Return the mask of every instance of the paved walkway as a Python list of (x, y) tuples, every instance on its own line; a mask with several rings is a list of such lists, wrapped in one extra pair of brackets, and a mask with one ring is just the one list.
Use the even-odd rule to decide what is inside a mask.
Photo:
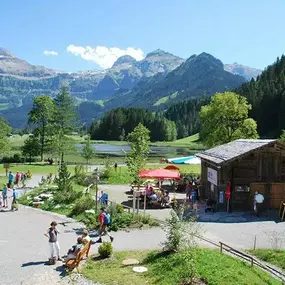
[[(71, 222), (68, 218), (39, 210), (21, 206), (18, 212), (0, 212), (0, 226), (2, 233), (0, 240), (0, 246), (1, 258), (0, 262), (1, 274), (0, 285), (41, 285), (68, 284), (68, 278), (61, 278), (62, 268), (60, 263), (54, 266), (45, 265), (49, 251), (47, 239), (43, 234), (47, 229), (52, 219), (61, 222), (70, 221), (66, 226), (60, 225), (58, 227), (61, 232), (59, 239), (62, 256), (76, 241), (76, 236), (82, 232), (82, 224), (75, 222)], [(257, 236), (257, 247), (271, 247), (270, 239), (276, 232), (275, 236), (285, 233), (285, 223), (276, 223), (273, 221), (261, 221), (259, 222), (235, 223), (207, 223), (203, 222), (199, 223), (202, 231), (203, 235), (216, 242), (222, 241), (237, 248), (245, 249), (253, 247), (254, 237)], [(160, 247), (160, 243), (164, 240), (165, 235), (161, 228), (153, 228), (146, 230), (122, 231), (114, 233), (114, 246), (115, 250), (121, 250), (152, 249)], [(127, 186), (110, 186), (106, 185), (102, 187), (103, 189), (117, 192), (110, 198), (119, 201), (120, 197), (125, 199), (124, 192)], [(28, 186), (37, 186), (40, 175), (34, 175), (32, 180), (30, 180)], [(159, 215), (167, 215), (167, 211), (153, 210)], [(96, 244), (91, 246), (91, 252), (97, 252), (98, 245)], [(87, 282), (81, 279), (74, 284), (80, 284), (85, 285)], [(200, 243), (201, 246), (209, 246), (209, 244), (204, 243)], [(95, 234), (92, 238), (96, 239)]]

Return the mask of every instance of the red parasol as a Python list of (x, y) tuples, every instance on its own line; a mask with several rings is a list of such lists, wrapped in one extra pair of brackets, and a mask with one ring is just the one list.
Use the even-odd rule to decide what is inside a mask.
[(163, 169), (172, 170), (176, 170), (177, 171), (178, 170), (179, 172), (180, 168), (174, 165), (169, 165), (167, 166)]
[(166, 169), (154, 169), (152, 170), (144, 170), (139, 172), (140, 179), (141, 178), (149, 178), (166, 179), (179, 179), (180, 177), (180, 176), (179, 172), (173, 171)]

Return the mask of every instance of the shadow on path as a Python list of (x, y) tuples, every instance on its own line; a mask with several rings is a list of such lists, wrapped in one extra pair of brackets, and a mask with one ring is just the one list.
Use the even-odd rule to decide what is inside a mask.
[(60, 276), (61, 277), (65, 277), (69, 274), (68, 273), (65, 266), (63, 265), (61, 265), (57, 267), (56, 266), (55, 271), (56, 271), (60, 273), (59, 277)]
[(37, 262), (31, 262), (23, 263), (21, 267), (26, 267), (40, 265), (48, 265), (48, 262), (46, 261), (39, 261)]

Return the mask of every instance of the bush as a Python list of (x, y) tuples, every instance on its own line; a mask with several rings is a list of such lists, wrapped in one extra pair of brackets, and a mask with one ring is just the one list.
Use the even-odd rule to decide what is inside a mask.
[(98, 251), (99, 254), (101, 258), (106, 258), (110, 257), (113, 251), (113, 248), (111, 242), (105, 242), (99, 246)]
[(98, 219), (96, 213), (95, 215), (90, 213), (83, 213), (76, 216), (76, 218), (77, 220), (85, 224), (88, 229), (91, 230), (97, 229), (99, 226), (99, 224)]
[(23, 159), (19, 153), (15, 153), (13, 156), (7, 157), (3, 157), (1, 161), (3, 163), (22, 163), (23, 161)]
[(75, 168), (75, 173), (74, 175), (75, 181), (77, 184), (85, 186), (86, 185), (85, 180), (86, 176), (84, 172), (83, 166), (81, 165), (77, 165)]
[(73, 207), (71, 215), (77, 215), (83, 213), (87, 210), (89, 210), (95, 207), (95, 202), (90, 194), (88, 194), (78, 199), (75, 203), (74, 207)]
[(166, 240), (162, 243), (164, 251), (176, 252), (180, 250), (183, 250), (195, 247), (197, 245), (195, 236), (198, 236), (202, 233), (199, 226), (195, 219), (182, 220), (175, 211), (171, 210), (171, 217), (167, 219), (164, 225), (164, 230), (166, 234)]
[(106, 159), (105, 164), (104, 170), (101, 175), (101, 179), (106, 180), (107, 180), (111, 177), (112, 173), (112, 165), (110, 160), (108, 159)]
[(110, 230), (115, 231), (119, 229), (120, 228), (124, 228), (128, 227), (132, 224), (133, 218), (133, 217), (132, 213), (123, 212), (123, 213), (118, 214), (111, 216), (111, 224), (109, 228)]

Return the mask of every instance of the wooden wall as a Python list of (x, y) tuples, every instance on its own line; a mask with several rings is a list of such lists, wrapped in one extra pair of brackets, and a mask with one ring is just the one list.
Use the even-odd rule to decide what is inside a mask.
[[(240, 210), (247, 210), (252, 209), (253, 199), (251, 196), (250, 191), (236, 191), (236, 186), (242, 186), (243, 188), (250, 187), (250, 184), (260, 182), (269, 184), (267, 183), (285, 182), (285, 147), (278, 143), (269, 147), (265, 147), (250, 154), (243, 156), (236, 160), (223, 165), (220, 170), (219, 170), (217, 165), (207, 163), (207, 161), (202, 160), (201, 174), (202, 190), (201, 196), (204, 198), (213, 198), (218, 201), (219, 190), (216, 186), (213, 193), (210, 188), (210, 184), (207, 180), (207, 166), (220, 172), (218, 176), (220, 179), (219, 183), (223, 191), (230, 180), (232, 187), (231, 205), (233, 210), (237, 209)], [(280, 204), (279, 200), (283, 198), (285, 199), (285, 190), (280, 186), (279, 188), (276, 186), (274, 191), (279, 194), (274, 194), (274, 202), (268, 203), (268, 207), (276, 207), (276, 205)], [(224, 205), (220, 205), (223, 209)]]

